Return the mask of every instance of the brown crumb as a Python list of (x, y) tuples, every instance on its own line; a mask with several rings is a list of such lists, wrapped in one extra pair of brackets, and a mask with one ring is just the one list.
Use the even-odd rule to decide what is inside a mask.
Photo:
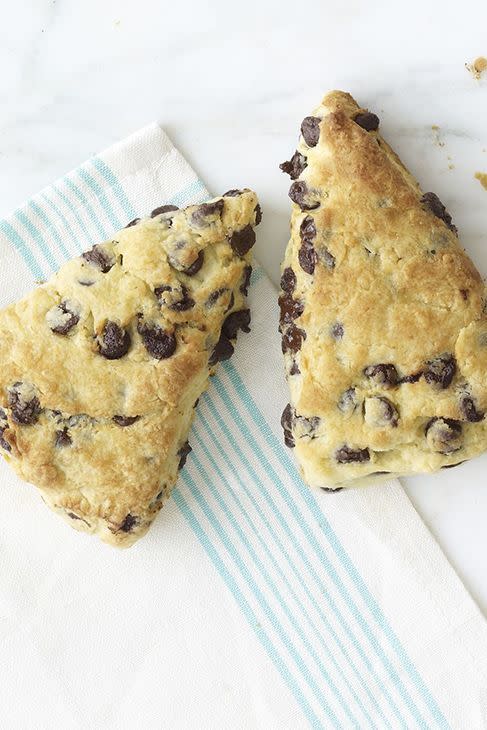
[(480, 182), (483, 187), (483, 188), (487, 190), (487, 173), (476, 172), (474, 176)]
[(470, 64), (465, 64), (468, 71), (472, 74), (475, 79), (480, 79), (483, 72), (487, 70), (487, 58), (482, 56), (477, 58)]
[(440, 135), (440, 127), (437, 125), (432, 125), (431, 128), (433, 132), (433, 141), (436, 146), (440, 147), (444, 147), (445, 143), (441, 140)]

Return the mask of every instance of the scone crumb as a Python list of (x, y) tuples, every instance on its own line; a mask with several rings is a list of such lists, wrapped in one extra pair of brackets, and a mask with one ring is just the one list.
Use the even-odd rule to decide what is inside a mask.
[(474, 176), (479, 181), (483, 188), (487, 190), (487, 173), (477, 172), (476, 172)]
[(440, 133), (440, 127), (437, 125), (432, 125), (431, 127), (433, 134), (433, 142), (436, 146), (440, 147), (444, 147), (445, 146), (445, 142), (441, 140)]
[(487, 70), (487, 58), (480, 56), (474, 60), (471, 64), (465, 64), (466, 68), (472, 75), (476, 80), (480, 79), (483, 72)]

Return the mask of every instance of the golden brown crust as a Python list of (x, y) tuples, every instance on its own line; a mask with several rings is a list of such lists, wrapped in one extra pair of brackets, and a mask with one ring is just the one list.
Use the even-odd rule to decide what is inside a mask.
[[(230, 354), (238, 325), (223, 335), (222, 326), (231, 313), (246, 311), (245, 288), (254, 237), (257, 200), (253, 191), (245, 191), (182, 210), (164, 212), (118, 232), (111, 240), (63, 266), (51, 280), (0, 313), (0, 450), (21, 477), (39, 487), (47, 504), (67, 518), (74, 528), (96, 533), (104, 540), (118, 546), (128, 546), (145, 533), (174, 485), (192, 419), (193, 408), (217, 362)], [(247, 314), (241, 315), (244, 328)]]
[[(435, 470), (480, 454), (487, 446), (487, 427), (483, 414), (487, 407), (487, 341), (483, 281), (460, 245), (450, 217), (434, 194), (425, 194), (379, 134), (377, 117), (358, 106), (350, 95), (337, 91), (329, 93), (304, 125), (293, 172), (291, 236), (283, 265), (285, 294), (281, 298), (283, 342), (287, 377), (291, 394), (291, 409), (284, 418), (287, 442), (293, 442), (305, 479), (314, 486), (347, 485), (377, 472), (404, 474)], [(296, 279), (294, 289), (288, 284), (291, 268)], [(292, 309), (295, 316), (285, 316)]]

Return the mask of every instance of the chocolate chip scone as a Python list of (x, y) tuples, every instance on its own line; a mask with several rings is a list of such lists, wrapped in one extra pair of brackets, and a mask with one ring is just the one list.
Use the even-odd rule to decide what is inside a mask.
[(297, 152), (280, 167), (293, 179), (289, 193), (293, 204), (290, 240), (283, 265), (280, 296), (282, 345), (291, 399), (282, 416), (286, 444), (294, 448), (305, 480), (312, 486), (339, 488), (400, 475), (436, 471), (478, 455), (487, 448), (487, 326), (484, 283), (460, 244), (450, 215), (434, 193), (422, 193), (418, 184), (379, 134), (379, 117), (358, 106), (349, 94), (337, 91), (328, 94), (313, 114), (303, 120)]
[(0, 312), (0, 450), (20, 477), (38, 486), (47, 505), (62, 515), (77, 529), (97, 534), (103, 540), (117, 546), (129, 546), (146, 532), (171, 490), (190, 450), (187, 438), (196, 403), (217, 363), (230, 357), (238, 330), (249, 331), (250, 314), (245, 302), (251, 272), (250, 251), (255, 241), (254, 227), (260, 220), (260, 209), (252, 190), (230, 190), (222, 197), (181, 210), (167, 205), (153, 211), (150, 218), (133, 221), (111, 240), (95, 246), (79, 258), (69, 261), (45, 284)]

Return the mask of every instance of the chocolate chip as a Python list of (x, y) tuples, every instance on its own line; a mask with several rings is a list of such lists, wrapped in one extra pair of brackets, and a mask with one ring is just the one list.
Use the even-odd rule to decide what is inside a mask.
[(99, 270), (103, 273), (107, 273), (113, 266), (115, 262), (111, 256), (104, 250), (100, 244), (95, 244), (92, 249), (83, 253), (82, 258), (91, 265)]
[(450, 230), (456, 234), (457, 230), (456, 226), (452, 224), (452, 218), (436, 194), (432, 192), (427, 192), (421, 197), (420, 202), (426, 206), (436, 217), (443, 221)]
[(301, 133), (306, 143), (310, 148), (316, 146), (319, 140), (320, 132), (319, 126), (321, 119), (313, 116), (305, 117), (301, 125)]
[(357, 407), (359, 403), (355, 388), (349, 388), (341, 394), (337, 404), (338, 409), (345, 415), (349, 416), (354, 412)]
[(250, 224), (247, 224), (243, 229), (233, 232), (229, 240), (230, 245), (235, 253), (240, 256), (245, 256), (255, 243), (256, 238), (254, 230)]
[(292, 363), (289, 371), (289, 375), (296, 375), (301, 373), (299, 372), (301, 372), (297, 363), (295, 360), (292, 360)]
[(305, 331), (297, 327), (293, 324), (288, 327), (282, 338), (282, 352), (285, 353), (289, 352), (294, 353), (298, 352), (302, 346), (302, 342), (306, 339), (306, 335)]
[(336, 323), (331, 327), (330, 331), (331, 337), (335, 339), (335, 340), (339, 340), (343, 338), (344, 332), (344, 328), (342, 324), (340, 323)]
[(338, 492), (343, 490), (343, 487), (338, 487), (334, 488), (330, 487), (321, 487), (320, 489), (325, 492), (331, 493), (334, 492)]
[(211, 367), (215, 365), (219, 362), (227, 360), (232, 356), (234, 352), (234, 348), (232, 344), (228, 338), (223, 334), (221, 334), (219, 339), (212, 352), (209, 359), (209, 366)]
[(80, 286), (90, 287), (96, 282), (88, 280), (82, 281), (83, 280), (78, 280), (78, 284), (82, 285)]
[(399, 383), (415, 383), (419, 381), (423, 374), (423, 371), (422, 371), (417, 372), (417, 373), (405, 376), (399, 380)]
[(187, 457), (192, 450), (192, 448), (187, 441), (179, 450), (177, 454), (180, 458), (178, 466), (178, 470), (182, 469), (186, 463)]
[(136, 525), (138, 521), (137, 517), (134, 516), (128, 513), (121, 524), (118, 530), (122, 532), (127, 533), (131, 532)]
[(8, 396), (8, 403), (12, 413), (13, 420), (18, 424), (27, 425), (35, 424), (39, 417), (41, 410), (39, 400), (35, 393), (33, 388), (21, 382), (17, 382), (9, 389)]
[(399, 414), (396, 407), (387, 399), (383, 397), (371, 397), (365, 399), (364, 406), (364, 419), (367, 424), (376, 427), (383, 427), (388, 426), (397, 427), (399, 418)]
[(462, 396), (460, 403), (460, 410), (463, 416), (467, 421), (472, 422), (481, 422), (484, 418), (484, 412), (478, 410), (474, 401), (472, 397), (468, 396)]
[(224, 202), (222, 198), (218, 200), (210, 203), (205, 203), (199, 206), (191, 215), (191, 224), (200, 227), (204, 227), (210, 225), (212, 216), (220, 216), (224, 207)]
[(236, 197), (240, 196), (243, 192), (243, 190), (239, 189), (231, 189), (224, 193), (222, 197)]
[(139, 223), (141, 219), (139, 218), (135, 218), (129, 222), (125, 227), (126, 228), (128, 228), (134, 226)]
[(320, 425), (321, 421), (320, 417), (314, 416), (307, 417), (294, 413), (295, 425), (295, 429), (299, 437), (307, 437), (311, 439), (316, 438), (316, 432)]
[(317, 259), (316, 251), (311, 244), (307, 245), (302, 245), (298, 252), (298, 260), (301, 268), (307, 273), (311, 275), (314, 273), (316, 263)]
[(172, 205), (163, 205), (154, 209), (151, 213), (150, 217), (153, 218), (157, 216), (165, 213), (172, 212), (179, 210), (178, 206)]
[(428, 444), (433, 451), (445, 454), (449, 454), (459, 450), (462, 446), (462, 424), (455, 420), (441, 417), (430, 419), (425, 427), (425, 434)]
[(244, 332), (248, 333), (250, 330), (249, 325), (251, 320), (250, 309), (244, 309), (232, 313), (226, 317), (222, 327), (222, 332), (227, 339), (235, 339), (240, 328)]
[(317, 209), (320, 205), (320, 201), (309, 191), (307, 184), (303, 181), (294, 181), (291, 186), (288, 194), (291, 200), (300, 207), (302, 211)]
[(292, 426), (294, 414), (294, 410), (290, 404), (287, 404), (282, 413), (281, 418), (281, 425), (283, 429), (284, 433), (284, 439), (285, 445), (292, 449), (295, 445), (295, 441), (292, 433)]
[(331, 269), (335, 268), (335, 258), (329, 251), (326, 247), (322, 246), (316, 251), (318, 260), (323, 262), (326, 267), (331, 270)]
[(312, 216), (307, 215), (301, 222), (299, 232), (302, 243), (312, 243), (316, 236), (317, 232), (315, 222)]
[(370, 454), (368, 448), (362, 449), (352, 449), (349, 445), (344, 445), (335, 452), (335, 458), (338, 463), (351, 463), (355, 462), (360, 463), (366, 462), (370, 460)]
[(365, 376), (374, 380), (376, 384), (386, 387), (391, 387), (397, 385), (399, 381), (397, 370), (393, 364), (377, 364), (366, 367), (363, 372)]
[(176, 349), (177, 343), (175, 335), (165, 330), (157, 324), (150, 325), (139, 320), (137, 327), (137, 331), (141, 336), (144, 346), (151, 357), (159, 360), (168, 358), (172, 356)]
[(58, 448), (62, 448), (70, 446), (72, 444), (72, 440), (69, 434), (67, 427), (64, 428), (64, 429), (56, 431), (55, 438), (55, 446)]
[(97, 339), (99, 353), (105, 358), (110, 360), (119, 359), (128, 353), (131, 343), (131, 339), (128, 332), (113, 321), (107, 321), (104, 326), (102, 332)]
[(76, 520), (80, 520), (83, 518), (81, 518), (77, 515), (72, 512), (67, 512), (66, 514), (72, 519)]
[(199, 272), (203, 265), (204, 261), (204, 252), (200, 251), (197, 257), (193, 263), (187, 268), (183, 272), (188, 276), (192, 276)]
[(248, 289), (250, 285), (252, 270), (252, 266), (246, 265), (243, 271), (242, 282), (240, 286), (240, 291), (244, 296), (248, 296)]
[(279, 320), (281, 328), (288, 325), (292, 324), (293, 320), (296, 319), (302, 315), (304, 310), (304, 305), (302, 301), (298, 300), (294, 300), (291, 294), (285, 294), (280, 296), (278, 301), (280, 308), (280, 320)]
[(285, 161), (279, 166), (282, 171), (290, 176), (291, 180), (296, 180), (307, 166), (307, 161), (306, 157), (297, 151), (293, 155), (289, 161)]
[(354, 117), (354, 121), (361, 127), (367, 131), (375, 131), (379, 128), (380, 121), (377, 115), (373, 113), (369, 112), (360, 112)]
[(262, 210), (260, 204), (257, 204), (254, 210), (255, 220), (255, 226), (257, 226), (261, 223), (262, 219)]
[(229, 291), (229, 289), (225, 287), (221, 287), (211, 293), (206, 301), (205, 306), (210, 308), (214, 306), (222, 295)]
[(469, 292), (467, 289), (461, 289), (459, 290), (463, 300), (466, 301), (468, 300)]
[(52, 332), (61, 335), (65, 335), (80, 321), (79, 313), (73, 310), (65, 300), (58, 305), (54, 307), (47, 313), (46, 318)]
[[(7, 423), (0, 426), (0, 447), (6, 451), (11, 453), (11, 445), (4, 437), (5, 432), (9, 430)], [(4, 418), (6, 422), (6, 416), (4, 412), (0, 410), (0, 414), (4, 414), (0, 416), (0, 420)]]
[(286, 267), (283, 271), (280, 281), (280, 285), (282, 290), (287, 293), (291, 294), (294, 292), (297, 282), (296, 275), (291, 267)]
[(181, 284), (181, 292), (182, 296), (181, 299), (175, 301), (170, 304), (169, 308), (174, 311), (180, 312), (189, 310), (195, 306), (195, 302), (189, 295), (188, 288)]
[(127, 427), (131, 425), (140, 419), (139, 415), (133, 416), (116, 415), (111, 418), (118, 426), (123, 427)]
[(426, 368), (423, 373), (425, 379), (428, 384), (437, 386), (442, 389), (446, 389), (451, 383), (456, 372), (456, 362), (455, 357), (448, 353), (444, 353), (426, 362)]
[[(174, 311), (180, 312), (189, 310), (195, 306), (195, 302), (189, 295), (187, 287), (181, 284), (179, 287), (173, 287), (169, 285), (164, 285), (157, 287), (154, 291), (154, 293), (159, 300), (161, 307), (165, 306)], [(163, 297), (165, 293), (169, 293), (167, 297)]]

